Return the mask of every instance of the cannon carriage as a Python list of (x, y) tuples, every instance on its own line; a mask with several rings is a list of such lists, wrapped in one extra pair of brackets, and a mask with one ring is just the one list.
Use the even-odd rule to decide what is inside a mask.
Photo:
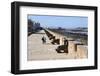
[(64, 42), (64, 44), (57, 47), (56, 51), (58, 52), (56, 53), (68, 53), (68, 40), (65, 39)]

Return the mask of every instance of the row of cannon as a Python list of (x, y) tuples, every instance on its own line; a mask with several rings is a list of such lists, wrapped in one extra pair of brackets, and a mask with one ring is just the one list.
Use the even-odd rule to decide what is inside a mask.
[(45, 31), (46, 35), (48, 36), (49, 40), (52, 40), (52, 42), (50, 43), (55, 44), (60, 44), (60, 39), (56, 39), (55, 35), (54, 37), (53, 35), (54, 34), (52, 34), (46, 30)]
[[(55, 37), (55, 36), (46, 30), (45, 31), (45, 32), (49, 39), (49, 40), (53, 41), (50, 43), (55, 44), (57, 44), (60, 46), (57, 47), (56, 50), (58, 53), (68, 53), (68, 41), (66, 40), (64, 40), (64, 45), (60, 45), (58, 44), (60, 44), (60, 39)], [(63, 51), (62, 52), (62, 50), (63, 50)]]
[(68, 53), (66, 54), (71, 53), (72, 53), (73, 50), (73, 54), (75, 52), (77, 52), (77, 56), (80, 58), (87, 58), (88, 56), (88, 49), (87, 45), (83, 44), (83, 43), (72, 38), (69, 38), (62, 35), (56, 34), (55, 32), (51, 32), (53, 31), (46, 29), (48, 30), (45, 30), (46, 35), (48, 36), (49, 40), (51, 40), (51, 42), (54, 46), (54, 44), (58, 44), (59, 46), (55, 49), (57, 53)]
[[(83, 51), (84, 50), (84, 52), (87, 50), (87, 48), (85, 48), (88, 45), (85, 45), (82, 43), (72, 39), (72, 38), (66, 38), (64, 39), (64, 36), (59, 36), (56, 34), (49, 30), (44, 30), (50, 41), (51, 40), (51, 42), (52, 44), (58, 44), (59, 46), (56, 48), (57, 53), (69, 53), (71, 49), (72, 50), (73, 49), (73, 51), (77, 52), (80, 49)], [(62, 44), (62, 43), (64, 43)], [(86, 46), (84, 47), (84, 46)], [(58, 36), (58, 37), (57, 36)], [(84, 49), (85, 49), (85, 50)]]

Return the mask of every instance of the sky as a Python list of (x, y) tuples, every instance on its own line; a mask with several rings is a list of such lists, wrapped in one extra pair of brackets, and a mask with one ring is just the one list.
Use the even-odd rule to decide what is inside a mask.
[(87, 27), (88, 25), (88, 17), (78, 16), (57, 16), (43, 15), (28, 15), (28, 19), (31, 19), (32, 21), (39, 22), (40, 23), (42, 27), (48, 27), (53, 28), (57, 27), (68, 28), (72, 28), (83, 27)]

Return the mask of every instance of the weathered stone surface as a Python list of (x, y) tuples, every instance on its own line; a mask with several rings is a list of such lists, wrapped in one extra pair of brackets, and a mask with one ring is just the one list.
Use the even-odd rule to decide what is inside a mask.
[[(75, 52), (74, 43), (74, 41), (69, 41), (68, 52), (69, 50), (68, 54), (66, 53), (58, 53), (57, 54), (56, 49), (59, 45), (57, 44), (55, 45), (51, 44), (51, 39), (50, 41), (48, 37), (45, 33), (44, 30), (42, 30), (36, 34), (31, 34), (33, 35), (28, 36), (28, 45), (27, 43), (28, 48), (28, 52), (27, 53), (28, 57), (27, 57), (29, 61), (32, 60), (50, 60), (65, 59), (72, 59), (87, 58), (88, 57), (87, 52), (88, 51), (86, 47), (85, 49), (83, 46), (78, 46), (78, 48), (77, 52)], [(42, 40), (41, 39), (44, 35), (46, 38), (46, 44), (42, 44)], [(63, 37), (61, 35), (58, 36)]]

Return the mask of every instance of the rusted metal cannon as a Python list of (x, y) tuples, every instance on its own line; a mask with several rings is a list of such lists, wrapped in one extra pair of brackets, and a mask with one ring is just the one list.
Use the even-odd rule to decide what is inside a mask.
[(54, 40), (50, 43), (55, 44), (60, 44), (60, 39), (52, 39)]
[(68, 53), (68, 50), (66, 45), (60, 45), (62, 46), (58, 46), (56, 50), (58, 54), (59, 53)]
[(45, 30), (46, 34), (47, 35), (49, 39), (53, 36), (52, 34)]
[(56, 36), (52, 36), (48, 38), (51, 40), (56, 38), (54, 37)]
[(62, 45), (58, 46), (56, 50), (58, 54), (59, 53), (68, 53), (68, 40), (64, 40), (64, 45)]

